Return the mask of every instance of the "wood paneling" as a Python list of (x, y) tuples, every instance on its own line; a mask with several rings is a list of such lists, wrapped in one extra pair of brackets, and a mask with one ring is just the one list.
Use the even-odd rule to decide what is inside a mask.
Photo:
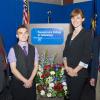
[(69, 4), (73, 3), (74, 0), (63, 0), (63, 2), (64, 6), (65, 4)]
[(63, 0), (30, 0), (28, 1), (37, 2), (43, 3), (56, 4), (61, 5)]

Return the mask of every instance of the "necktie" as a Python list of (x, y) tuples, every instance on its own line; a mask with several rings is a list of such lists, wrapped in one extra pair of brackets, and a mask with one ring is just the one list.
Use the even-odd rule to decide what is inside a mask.
[(23, 46), (23, 50), (25, 55), (27, 55), (26, 46)]

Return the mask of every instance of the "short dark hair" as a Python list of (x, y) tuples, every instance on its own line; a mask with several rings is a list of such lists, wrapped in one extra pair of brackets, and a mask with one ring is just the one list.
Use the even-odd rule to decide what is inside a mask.
[(19, 26), (18, 25), (17, 32), (20, 28), (24, 28), (28, 30), (28, 29), (24, 24)]

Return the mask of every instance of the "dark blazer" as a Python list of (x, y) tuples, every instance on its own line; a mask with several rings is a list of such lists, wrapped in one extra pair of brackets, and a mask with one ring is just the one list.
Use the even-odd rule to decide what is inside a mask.
[[(89, 63), (91, 56), (91, 49), (92, 39), (92, 35), (90, 31), (86, 32), (88, 31), (85, 31), (85, 29), (82, 29), (78, 35), (72, 40), (71, 41), (72, 34), (69, 34), (66, 41), (65, 46), (63, 53), (63, 57), (67, 57), (67, 62), (68, 66), (72, 67), (73, 68), (77, 67), (77, 66), (79, 63), (81, 61), (87, 64)], [(82, 72), (81, 74), (79, 71), (80, 75), (84, 72)], [(84, 76), (83, 74), (82, 76)]]
[(0, 36), (0, 94), (2, 92), (5, 86), (5, 75), (4, 70), (6, 66), (7, 66), (5, 57), (5, 53), (2, 41), (2, 38)]
[(93, 55), (93, 56), (91, 64), (91, 78), (93, 78), (97, 79), (98, 72), (99, 60), (100, 46), (100, 36), (98, 36), (94, 38), (93, 47), (93, 51), (92, 49)]

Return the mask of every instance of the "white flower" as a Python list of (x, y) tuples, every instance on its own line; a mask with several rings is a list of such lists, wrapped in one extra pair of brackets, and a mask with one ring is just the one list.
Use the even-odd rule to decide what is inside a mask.
[(63, 89), (66, 90), (67, 90), (67, 86), (63, 86)]
[(36, 87), (41, 84), (36, 83)]
[(49, 86), (50, 87), (54, 87), (54, 83), (50, 83)]
[(63, 82), (62, 85), (67, 85), (66, 82)]
[(53, 75), (55, 74), (55, 71), (51, 71), (50, 74)]
[(45, 95), (45, 91), (43, 90), (41, 90), (40, 93), (41, 95)]
[(47, 97), (51, 97), (51, 93), (47, 93)]
[(61, 69), (62, 73), (64, 71), (64, 67), (62, 67)]
[(41, 65), (39, 65), (38, 70), (41, 72), (43, 72), (43, 67), (42, 69)]
[(67, 93), (67, 91), (65, 91), (65, 96)]
[(65, 74), (64, 73), (64, 68), (61, 68), (61, 75)]

